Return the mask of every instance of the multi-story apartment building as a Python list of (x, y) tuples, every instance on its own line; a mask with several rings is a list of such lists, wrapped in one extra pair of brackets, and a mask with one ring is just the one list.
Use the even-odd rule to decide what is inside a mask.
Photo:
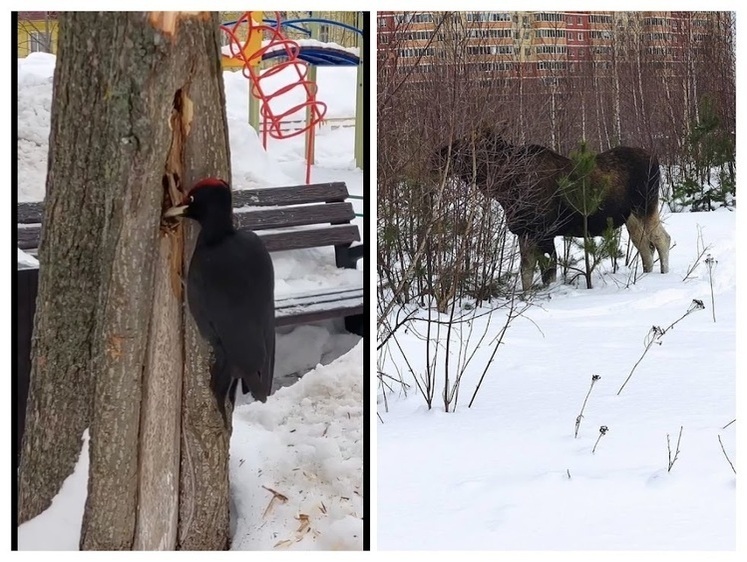
[(646, 57), (668, 61), (682, 60), (686, 50), (704, 38), (713, 12), (440, 12), (378, 12), (378, 48), (385, 64), (395, 64), (399, 67), (416, 67), (417, 73), (426, 72), (434, 65), (446, 65), (458, 50), (461, 63), (486, 72), (497, 72), (508, 77), (540, 76), (574, 71), (581, 63), (593, 61), (604, 66), (615, 58), (625, 60), (633, 50), (641, 50)]

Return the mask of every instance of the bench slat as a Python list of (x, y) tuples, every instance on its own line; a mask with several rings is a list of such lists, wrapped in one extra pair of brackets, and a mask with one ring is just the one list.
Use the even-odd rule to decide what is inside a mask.
[(337, 298), (346, 298), (360, 294), (362, 290), (360, 286), (356, 285), (347, 285), (342, 287), (315, 290), (278, 297), (276, 295), (276, 302), (277, 306), (293, 306), (310, 302), (321, 301)]
[(345, 182), (333, 182), (329, 183), (306, 185), (233, 191), (233, 207), (248, 206), (279, 206), (316, 203), (344, 202), (348, 196), (348, 191)]
[[(296, 205), (316, 203), (323, 203), (344, 202), (348, 197), (348, 191), (345, 182), (333, 182), (327, 183), (296, 186), (242, 190), (233, 191), (233, 207), (248, 206), (277, 206)], [(42, 223), (43, 213), (43, 202), (25, 202), (17, 204), (17, 222), (24, 224)]]
[[(270, 252), (299, 249), (303, 249), (320, 246), (345, 245), (360, 241), (360, 234), (356, 225), (346, 224), (342, 225), (332, 225), (320, 228), (297, 230), (271, 233), (258, 231), (258, 235), (264, 240)], [(37, 224), (17, 229), (17, 240), (18, 248), (26, 251), (38, 248), (41, 226)], [(273, 228), (269, 224), (263, 228)]]
[(17, 233), (17, 243), (19, 249), (26, 250), (30, 250), (38, 248), (41, 226), (37, 224), (27, 228), (18, 228)]
[(334, 203), (288, 207), (275, 209), (260, 209), (254, 208), (234, 209), (235, 224), (241, 228), (247, 228), (257, 231), (267, 229), (329, 223), (330, 224), (349, 222), (355, 218), (355, 213), (351, 203), (339, 203)]
[(279, 327), (325, 320), (338, 317), (344, 317), (362, 314), (364, 309), (363, 300), (363, 289), (350, 291), (343, 298), (332, 294), (305, 297), (305, 299), (293, 299), (276, 301), (276, 326)]
[(17, 222), (23, 224), (41, 223), (43, 212), (43, 202), (32, 202), (28, 203), (19, 203), (17, 206)]
[(265, 243), (269, 252), (287, 250), (303, 249), (324, 246), (348, 245), (361, 239), (357, 225), (335, 225), (322, 228), (308, 229), (270, 233), (258, 232)]

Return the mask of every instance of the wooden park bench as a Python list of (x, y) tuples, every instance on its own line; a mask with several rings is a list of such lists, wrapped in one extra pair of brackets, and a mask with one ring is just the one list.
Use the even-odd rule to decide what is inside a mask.
[[(349, 223), (355, 216), (346, 185), (340, 182), (332, 183), (233, 191), (234, 213), (237, 227), (251, 229), (261, 236), (270, 252), (330, 246), (334, 247), (337, 267), (355, 269), (357, 262), (363, 255), (363, 245), (352, 246), (361, 240), (358, 226)], [(363, 315), (363, 287), (362, 282), (358, 285), (334, 288), (278, 298), (276, 302), (276, 323), (278, 327), (301, 324), (342, 317), (349, 318)], [(43, 213), (43, 203), (22, 203), (18, 205), (18, 248), (34, 255), (38, 247)], [(38, 270), (30, 270), (24, 277), (38, 276)]]
[[(237, 227), (251, 229), (261, 236), (270, 252), (333, 246), (337, 267), (355, 269), (359, 259), (363, 257), (363, 245), (352, 245), (361, 240), (359, 228), (350, 222), (355, 216), (346, 185), (341, 182), (331, 183), (233, 191), (234, 214)], [(358, 284), (276, 297), (276, 323), (278, 327), (302, 324), (344, 317), (346, 329), (363, 336), (363, 276)], [(25, 404), (29, 384), (31, 341), (36, 296), (38, 289), (38, 268), (25, 268), (18, 266), (18, 348), (19, 356), (18, 389), (20, 404)], [(18, 225), (17, 246), (34, 256), (39, 243), (43, 213), (43, 203), (19, 203), (17, 219)], [(19, 408), (20, 417), (24, 417), (25, 408)], [(20, 419), (21, 433), (24, 421)]]

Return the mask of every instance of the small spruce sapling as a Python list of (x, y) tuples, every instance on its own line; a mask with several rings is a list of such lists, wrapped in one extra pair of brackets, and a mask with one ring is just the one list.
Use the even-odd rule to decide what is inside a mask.
[(602, 256), (602, 251), (604, 244), (597, 244), (593, 237), (589, 234), (589, 217), (599, 211), (601, 205), (609, 186), (609, 179), (600, 173), (596, 173), (596, 157), (594, 153), (588, 150), (585, 141), (581, 141), (579, 150), (571, 152), (570, 157), (573, 163), (573, 169), (571, 173), (559, 180), (558, 185), (565, 202), (583, 217), (583, 244), (585, 269), (583, 273), (586, 280), (587, 290), (592, 288), (591, 274)]

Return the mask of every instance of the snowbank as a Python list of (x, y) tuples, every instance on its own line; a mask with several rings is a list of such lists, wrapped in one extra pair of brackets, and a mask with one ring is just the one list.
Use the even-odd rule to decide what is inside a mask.
[(38, 260), (33, 256), (29, 254), (18, 248), (17, 261), (18, 265), (25, 269), (36, 268), (39, 264)]
[(317, 367), (292, 386), (281, 389), (269, 398), (266, 404), (254, 403), (237, 408), (231, 446), (231, 471), (232, 489), (238, 521), (232, 549), (244, 550), (289, 549), (342, 550), (361, 549), (363, 525), (362, 470), (363, 345), (359, 345), (330, 365)]
[[(737, 288), (736, 212), (670, 214), (664, 221), (672, 239), (669, 274), (647, 273), (626, 288), (634, 273), (628, 268), (595, 276), (595, 290), (555, 284), (538, 296), (533, 307), (509, 329), (471, 409), (466, 407), (493, 349), (491, 341), (504, 322), (502, 311), (473, 321), (473, 343), (487, 326), (488, 334), (462, 380), (459, 409), (446, 415), (440, 400), (443, 381), (439, 373), (433, 411), (427, 411), (400, 354), (389, 345), (394, 360), (386, 360), (382, 370), (393, 376), (399, 371), (411, 388), (407, 396), (388, 394), (389, 413), (379, 404), (384, 424), (378, 424), (378, 546), (382, 549), (588, 550), (727, 550), (736, 548), (736, 478), (722, 452), (718, 436), (734, 463), (736, 450), (736, 424), (725, 427), (736, 415), (736, 294)], [(667, 327), (685, 313), (694, 298), (707, 306), (682, 320), (649, 350), (619, 397), (616, 393), (644, 351), (644, 340), (652, 326)], [(427, 354), (422, 339), (403, 330), (398, 339), (417, 375), (424, 372)], [(687, 280), (683, 281), (697, 257), (698, 226), (715, 264), (713, 279), (716, 322), (712, 314), (709, 271), (702, 258)], [(594, 374), (602, 376), (591, 392), (576, 440), (573, 428)], [(667, 435), (674, 457), (679, 429), (683, 427), (680, 455), (668, 472)], [(454, 337), (451, 349), (453, 380), (461, 343)], [(602, 425), (610, 428), (592, 455)]]

